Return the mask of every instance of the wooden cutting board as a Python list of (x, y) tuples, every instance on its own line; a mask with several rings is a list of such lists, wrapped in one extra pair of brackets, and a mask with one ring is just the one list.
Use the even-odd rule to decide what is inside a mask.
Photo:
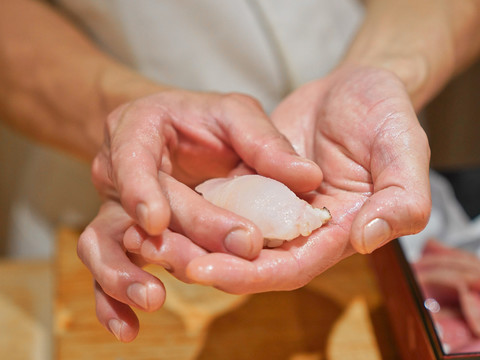
[(48, 360), (52, 359), (52, 338), (51, 334), (52, 316), (53, 281), (51, 264), (47, 261), (0, 260), (0, 359), (17, 360)]
[(134, 342), (127, 344), (120, 343), (98, 323), (95, 313), (91, 275), (77, 258), (75, 249), (78, 233), (68, 229), (61, 229), (58, 238), (58, 250), (55, 281), (54, 344), (55, 358), (63, 360), (92, 359), (133, 360), (142, 359), (182, 360), (192, 359), (207, 360), (263, 360), (276, 359), (280, 360), (359, 359), (397, 359), (381, 296), (365, 256), (356, 255), (342, 262), (315, 279), (303, 288), (288, 292), (273, 292), (244, 296), (231, 295), (203, 286), (183, 284), (158, 268), (149, 269), (163, 280), (167, 289), (167, 302), (162, 309), (154, 313), (138, 312), (141, 326), (140, 334)]

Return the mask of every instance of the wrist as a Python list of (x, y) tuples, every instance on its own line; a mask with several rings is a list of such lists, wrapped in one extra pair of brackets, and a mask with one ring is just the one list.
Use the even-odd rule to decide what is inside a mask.
[(110, 62), (101, 70), (97, 85), (100, 97), (100, 115), (103, 120), (117, 107), (125, 103), (150, 95), (170, 89), (169, 86), (157, 83), (126, 67), (120, 64)]
[(388, 53), (371, 55), (363, 57), (360, 56), (353, 58), (347, 56), (341, 64), (378, 68), (386, 70), (397, 76), (403, 84), (410, 97), (415, 109), (419, 109), (439, 91), (444, 83), (452, 76), (454, 71), (453, 62), (447, 60), (442, 63), (437, 63), (418, 51), (417, 53)]
[(400, 78), (408, 92), (416, 109), (420, 108), (440, 91), (450, 78), (466, 67), (476, 56), (480, 50), (480, 34), (478, 23), (480, 16), (480, 6), (476, 0), (455, 1), (423, 0), (368, 0), (365, 21), (359, 30), (344, 59), (344, 63), (383, 68), (392, 72)]
[(85, 132), (90, 140), (90, 153), (85, 155), (89, 159), (93, 159), (104, 140), (103, 135), (106, 119), (111, 112), (121, 105), (152, 94), (167, 90), (170, 87), (156, 83), (136, 72), (120, 64), (109, 59), (103, 63), (98, 64), (96, 80), (93, 85), (94, 89), (92, 98), (95, 102), (93, 105), (95, 109), (94, 115), (92, 121), (85, 122), (86, 127)]

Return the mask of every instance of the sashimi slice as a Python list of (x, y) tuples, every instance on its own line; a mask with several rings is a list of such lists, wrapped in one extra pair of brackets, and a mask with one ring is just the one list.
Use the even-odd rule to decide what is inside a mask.
[[(436, 300), (440, 306), (440, 310), (438, 314), (434, 315), (434, 320), (438, 322), (439, 317), (446, 307), (452, 307), (460, 312), (474, 339), (480, 339), (480, 259), (473, 255), (465, 251), (448, 247), (432, 239), (427, 242), (421, 259), (413, 265), (419, 283), (425, 296)], [(452, 340), (452, 351), (456, 352), (464, 349), (467, 344), (453, 344)]]
[(468, 353), (480, 353), (480, 339), (476, 340), (475, 340), (464, 346), (458, 349), (455, 349), (455, 353), (463, 353), (461, 354)]
[(205, 199), (218, 206), (233, 212), (250, 220), (258, 226), (265, 239), (265, 245), (269, 247), (276, 247), (287, 241), (294, 239), (300, 236), (308, 236), (316, 229), (320, 227), (331, 219), (330, 212), (325, 208), (321, 209), (312, 207), (309, 203), (301, 199), (285, 185), (273, 179), (257, 175), (244, 175), (231, 178), (220, 178), (208, 180), (196, 187), (197, 191), (202, 194)]
[(465, 346), (474, 340), (474, 336), (461, 313), (458, 309), (451, 309), (444, 307), (439, 312), (431, 314), (435, 322), (435, 327), (442, 341), (444, 350), (448, 350), (447, 353), (455, 352), (455, 350)]
[(460, 304), (466, 320), (475, 335), (480, 338), (480, 294), (470, 290), (466, 287), (462, 287), (459, 292)]

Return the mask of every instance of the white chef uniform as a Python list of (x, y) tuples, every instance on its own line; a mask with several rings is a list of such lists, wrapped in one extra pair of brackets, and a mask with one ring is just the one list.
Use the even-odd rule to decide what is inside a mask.
[[(109, 54), (154, 80), (193, 90), (235, 91), (249, 94), (259, 99), (267, 111), (271, 111), (285, 95), (305, 82), (324, 76), (337, 63), (360, 23), (363, 16), (363, 8), (357, 0), (227, 0), (57, 0), (55, 4)], [(7, 240), (10, 255), (28, 257), (49, 256), (52, 252), (55, 226), (63, 223), (74, 226), (83, 226), (95, 215), (98, 204), (96, 193), (90, 182), (89, 166), (69, 157), (38, 146), (15, 136), (0, 128), (0, 151), (3, 169), (0, 173), (0, 199), (2, 214), (0, 235)]]

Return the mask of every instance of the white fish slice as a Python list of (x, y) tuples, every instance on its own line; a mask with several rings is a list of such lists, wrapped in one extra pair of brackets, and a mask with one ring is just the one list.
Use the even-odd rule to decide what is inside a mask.
[(280, 246), (283, 242), (294, 239), (301, 235), (306, 236), (310, 235), (312, 231), (318, 228), (331, 219), (330, 212), (325, 208), (321, 209), (315, 208), (305, 201), (299, 198), (287, 186), (273, 179), (257, 175), (245, 175), (232, 178), (220, 178), (208, 180), (196, 187), (197, 191), (202, 194), (205, 199), (218, 206), (233, 212), (250, 220), (259, 227), (265, 239), (265, 246), (272, 247)]

